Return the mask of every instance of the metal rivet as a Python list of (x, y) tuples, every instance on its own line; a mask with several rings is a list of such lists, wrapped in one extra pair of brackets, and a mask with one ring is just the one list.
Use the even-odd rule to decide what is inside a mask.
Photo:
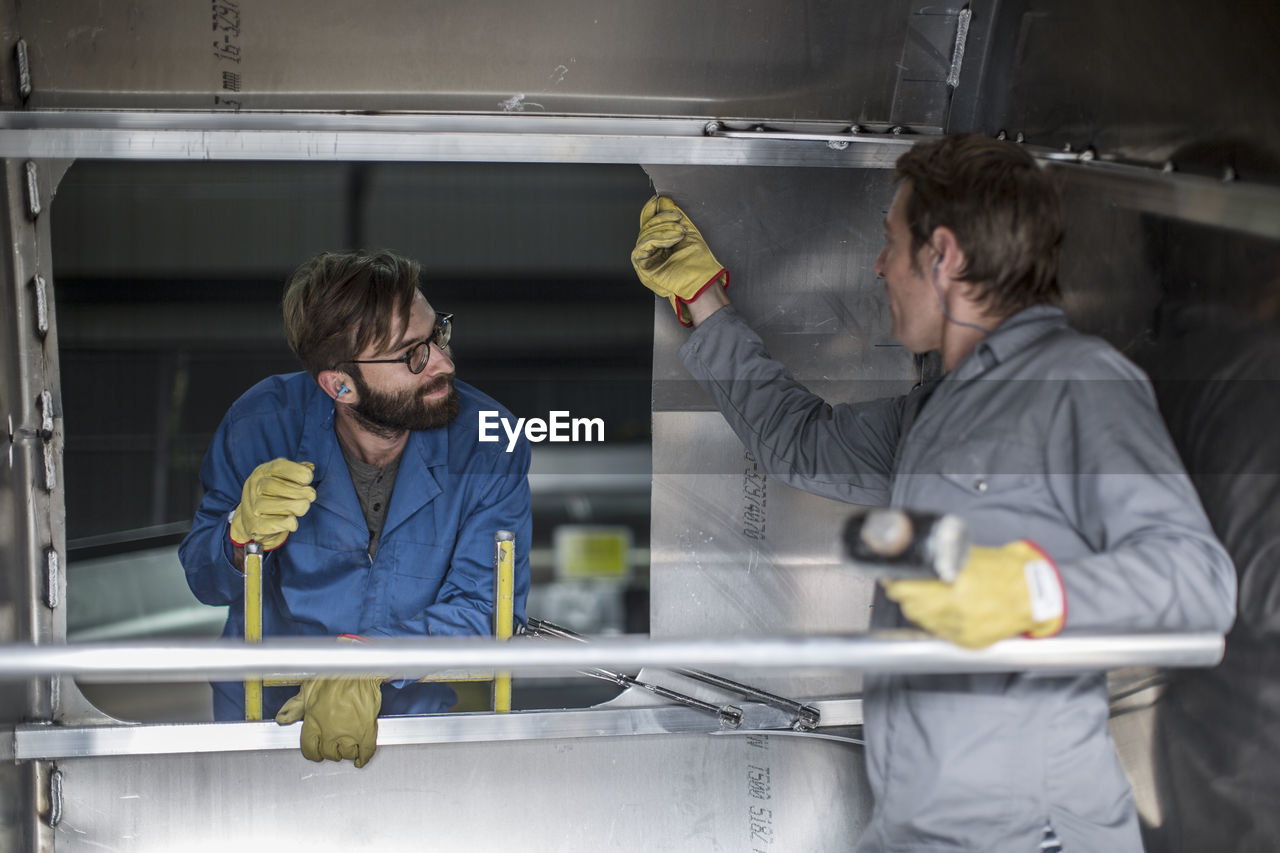
[(35, 220), (40, 214), (42, 209), (39, 188), (37, 164), (33, 161), (28, 161), (24, 163), (25, 183), (25, 190), (27, 206), (27, 213), (30, 219)]
[(54, 436), (54, 416), (52, 398), (52, 393), (48, 390), (42, 390), (39, 396), (38, 401), (41, 414), (41, 418), (40, 437), (47, 442)]
[(55, 828), (61, 823), (63, 807), (63, 773), (55, 768), (50, 775), (49, 784), (49, 802), (48, 825)]
[(15, 45), (15, 59), (18, 76), (18, 93), (21, 100), (26, 101), (32, 93), (32, 86), (27, 45), (24, 39), (19, 39)]
[(44, 464), (45, 490), (52, 493), (56, 487), (56, 471), (53, 453), (53, 445), (45, 441), (42, 445), (42, 455)]
[(47, 336), (49, 324), (46, 285), (43, 276), (36, 274), (32, 280), (32, 286), (34, 290), (36, 302), (36, 333), (42, 339)]
[(988, 482), (984, 479), (975, 480), (974, 485), (975, 490), (979, 492), (986, 492), (988, 489)]
[(46, 552), (45, 605), (52, 610), (57, 608), (60, 600), (59, 589), (60, 560), (56, 550), (49, 548)]

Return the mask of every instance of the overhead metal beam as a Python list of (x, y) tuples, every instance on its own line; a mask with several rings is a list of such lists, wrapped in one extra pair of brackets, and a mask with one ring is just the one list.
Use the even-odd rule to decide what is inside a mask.
[[(139, 160), (372, 161), (428, 162), (628, 163), (891, 168), (898, 155), (915, 141), (909, 136), (870, 133), (846, 134), (848, 126), (801, 125), (811, 136), (798, 144), (786, 134), (758, 133), (741, 136), (709, 135), (705, 121), (681, 119), (581, 118), (566, 116), (368, 115), (309, 113), (264, 113), (42, 112), (0, 112), (0, 157), (54, 157)], [(843, 148), (828, 144), (832, 138), (849, 142)]]
[(1037, 155), (1051, 171), (1059, 172), (1073, 187), (1083, 190), (1120, 207), (1226, 229), (1271, 239), (1280, 239), (1280, 186), (1231, 180), (1220, 180), (1173, 171), (1172, 165), (1157, 167), (1113, 162), (1094, 158), (1090, 152), (1073, 153), (1038, 150)]

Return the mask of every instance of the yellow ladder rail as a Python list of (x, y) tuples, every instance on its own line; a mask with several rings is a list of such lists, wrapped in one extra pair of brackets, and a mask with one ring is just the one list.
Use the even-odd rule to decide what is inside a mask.
[[(262, 570), (263, 550), (260, 544), (255, 541), (250, 541), (245, 545), (244, 564), (245, 587), (244, 592), (244, 638), (246, 643), (260, 643), (262, 638)], [(261, 676), (244, 681), (245, 701), (245, 719), (249, 721), (260, 721), (263, 717), (263, 681)]]
[[(493, 611), (493, 635), (500, 643), (510, 639), (514, 630), (514, 570), (515, 548), (514, 535), (511, 531), (499, 530), (495, 535), (495, 589)], [(498, 713), (508, 713), (511, 709), (511, 676), (509, 672), (501, 671), (494, 674), (491, 698), (492, 709)]]
[[(514, 635), (514, 582), (515, 540), (512, 531), (500, 530), (495, 533), (494, 568), (494, 603), (492, 615), (492, 634), (500, 643), (508, 640)], [(245, 626), (244, 637), (246, 643), (260, 643), (262, 639), (262, 547), (252, 541), (245, 546), (244, 597)], [(496, 713), (508, 713), (511, 708), (511, 677), (509, 672), (466, 670), (459, 669), (431, 673), (419, 678), (418, 682), (492, 682), (491, 707)], [(261, 677), (245, 681), (245, 720), (260, 721), (263, 717), (263, 686), (298, 686), (302, 680), (294, 678)]]

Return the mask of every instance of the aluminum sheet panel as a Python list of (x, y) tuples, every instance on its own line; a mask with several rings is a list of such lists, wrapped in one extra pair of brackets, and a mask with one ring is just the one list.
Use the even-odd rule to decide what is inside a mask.
[(382, 747), (368, 766), (358, 771), (350, 762), (311, 764), (295, 751), (78, 759), (61, 761), (63, 803), (55, 840), (58, 853), (117, 851), (296, 850), (325, 851), (421, 849), (503, 851), (520, 846), (561, 853), (595, 853), (602, 850), (690, 851), (792, 850), (819, 853), (851, 850), (870, 812), (860, 746), (817, 736), (771, 735), (680, 735), (506, 742), (487, 749), (471, 743)]
[[(874, 581), (843, 564), (837, 549), (837, 533), (851, 506), (809, 495), (766, 478), (677, 358), (676, 351), (687, 335), (661, 301), (655, 314), (653, 480), (651, 543), (651, 631), (654, 636), (754, 636), (858, 631), (867, 628)], [(869, 399), (907, 392), (917, 376), (914, 358), (894, 342), (883, 289), (871, 268), (881, 247), (883, 217), (892, 197), (891, 173), (886, 170), (731, 169), (646, 167), (657, 190), (676, 199), (700, 228), (719, 260), (731, 270), (731, 299), (762, 336), (771, 353), (814, 391), (833, 403)], [(838, 695), (859, 690), (859, 675), (793, 673), (741, 676), (784, 695)]]
[(26, 105), (35, 108), (88, 108), (387, 110), (731, 117), (887, 121), (911, 5), (901, 0), (833, 4), (819, 0), (742, 4), (603, 4), (589, 0), (560, 0), (538, 3), (486, 0), (464, 4), (415, 0), (371, 0), (362, 4), (284, 0), (266, 4), (227, 0), (193, 4), (143, 0), (97, 6), (59, 0), (19, 4), (12, 32), (26, 42), (33, 88)]

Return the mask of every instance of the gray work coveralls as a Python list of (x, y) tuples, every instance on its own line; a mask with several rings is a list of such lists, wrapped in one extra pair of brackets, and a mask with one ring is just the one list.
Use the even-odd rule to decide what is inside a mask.
[[(1235, 580), (1232, 564), (1213, 533), (1164, 427), (1145, 376), (1104, 341), (1073, 331), (1057, 307), (1036, 305), (1005, 320), (946, 376), (900, 397), (832, 407), (797, 383), (731, 306), (720, 310), (695, 330), (679, 354), (769, 476), (809, 492), (863, 505), (890, 505), (957, 514), (967, 522), (974, 544), (995, 546), (1026, 537), (1057, 561), (1066, 590), (1066, 630), (1227, 630), (1235, 612)], [(1142, 849), (1133, 797), (1109, 736), (1105, 673), (1084, 674), (866, 675), (863, 696), (868, 773), (877, 803), (857, 851), (1027, 853), (1037, 850), (1047, 823), (1055, 829), (1067, 853), (1135, 853)], [(871, 624), (878, 629), (906, 625), (899, 609), (878, 593)]]

